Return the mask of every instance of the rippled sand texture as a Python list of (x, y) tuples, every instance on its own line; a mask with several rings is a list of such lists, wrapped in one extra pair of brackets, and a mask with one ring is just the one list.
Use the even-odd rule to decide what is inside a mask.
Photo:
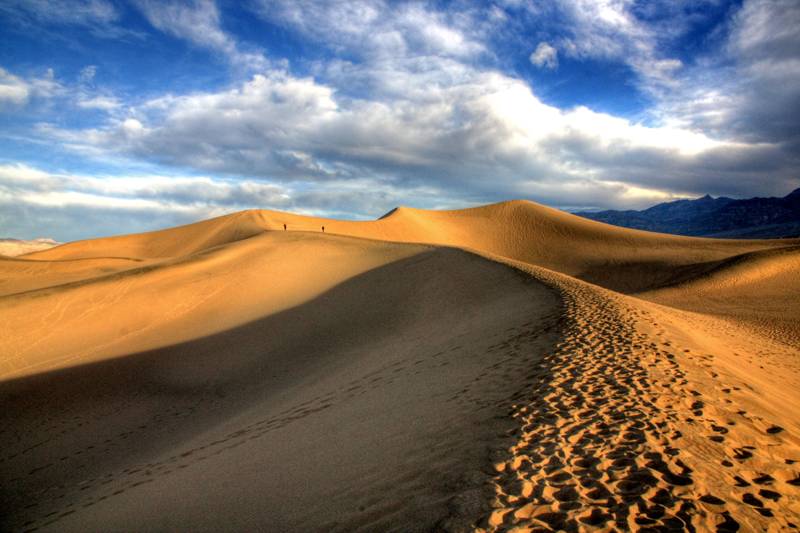
[(375, 222), (344, 222), (266, 211), (249, 211), (159, 232), (79, 242), (0, 261), (0, 479), (0, 529), (71, 531), (135, 529), (498, 531), (687, 529), (729, 531), (786, 530), (800, 525), (800, 275), (800, 240), (730, 241), (669, 236), (611, 227), (527, 202), (507, 202), (474, 209), (436, 212), (402, 208)]

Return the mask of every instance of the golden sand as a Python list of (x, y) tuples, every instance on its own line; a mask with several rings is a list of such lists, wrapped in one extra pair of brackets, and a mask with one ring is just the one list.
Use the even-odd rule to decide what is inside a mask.
[(396, 210), (376, 222), (347, 222), (268, 211), (249, 211), (157, 232), (77, 242), (14, 258), (0, 258), (0, 449), (0, 530), (403, 530), (634, 530), (647, 527), (731, 531), (784, 530), (800, 524), (800, 240), (733, 241), (669, 236), (608, 226), (528, 202), (516, 201), (457, 211)]

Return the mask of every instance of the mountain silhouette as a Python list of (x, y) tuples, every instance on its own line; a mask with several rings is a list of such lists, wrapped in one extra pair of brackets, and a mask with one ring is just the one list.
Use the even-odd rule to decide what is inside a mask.
[(780, 238), (800, 236), (800, 187), (783, 198), (772, 197), (766, 198), (735, 199), (724, 197), (715, 198), (709, 195), (691, 200), (680, 200), (658, 204), (643, 210), (611, 210), (596, 212), (581, 212), (576, 214), (593, 220), (624, 227), (663, 233), (691, 236), (730, 238)]

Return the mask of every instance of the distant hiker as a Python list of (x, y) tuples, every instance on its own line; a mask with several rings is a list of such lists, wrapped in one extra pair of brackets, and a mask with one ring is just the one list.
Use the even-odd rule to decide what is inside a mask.
[(325, 230), (325, 228), (323, 225), (322, 227), (322, 231), (324, 234)]
[(288, 230), (287, 229), (287, 226), (284, 222), (283, 227), (284, 231)]

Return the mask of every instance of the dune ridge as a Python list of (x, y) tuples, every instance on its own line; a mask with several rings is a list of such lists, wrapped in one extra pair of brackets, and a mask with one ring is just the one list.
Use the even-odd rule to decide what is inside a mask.
[[(384, 498), (369, 498), (354, 488), (349, 501), (362, 503), (346, 512), (346, 499), (325, 508), (322, 482), (351, 480), (343, 472), (331, 472), (295, 511), (275, 494), (275, 509), (284, 509), (282, 529), (510, 530), (619, 528), (668, 528), (724, 531), (786, 529), (800, 525), (800, 372), (796, 342), (800, 283), (796, 275), (799, 240), (732, 241), (671, 236), (612, 227), (522, 200), (457, 211), (394, 210), (379, 220), (353, 223), (257, 209), (159, 232), (72, 243), (26, 256), (24, 262), (0, 263), (12, 281), (0, 286), (0, 316), (20, 334), (0, 336), (4, 367), (5, 388), (32, 417), (9, 425), (15, 435), (53, 405), (45, 401), (35, 409), (20, 399), (19, 390), (32, 391), (44, 371), (79, 372), (75, 364), (137, 364), (144, 349), (157, 364), (148, 376), (199, 376), (214, 383), (215, 353), (225, 353), (233, 368), (255, 368), (284, 354), (310, 350), (327, 362), (324, 335), (311, 345), (273, 326), (264, 337), (258, 321), (292, 312), (294, 322), (331, 333), (354, 327), (346, 318), (379, 308), (384, 321), (336, 348), (328, 390), (336, 390), (352, 359), (370, 360), (366, 353), (403, 354), (430, 369), (442, 350), (418, 346), (421, 325), (397, 330), (407, 332), (368, 350), (370, 336), (399, 324), (428, 324), (440, 347), (463, 334), (466, 341), (448, 346), (450, 369), (468, 361), (484, 371), (457, 377), (451, 369), (440, 376), (466, 384), (471, 407), (454, 418), (472, 421), (445, 441), (452, 447), (488, 427), (478, 446), (458, 452), (468, 459), (459, 467), (428, 454), (417, 455), (440, 473), (461, 468), (449, 488), (432, 491), (392, 470), (399, 483), (385, 485), (385, 476), (373, 477), (366, 490), (379, 488)], [(158, 507), (140, 483), (170, 494), (201, 481), (202, 493), (231, 506), (195, 461), (181, 461), (181, 453), (219, 458), (204, 460), (206, 471), (227, 473), (226, 489), (242, 498), (225, 446), (241, 447), (265, 469), (271, 464), (254, 446), (274, 438), (309, 439), (299, 420), (308, 417), (323, 425), (364, 415), (352, 390), (334, 408), (322, 390), (314, 400), (307, 385), (290, 378), (281, 394), (311, 395), (299, 418), (263, 417), (275, 409), (271, 394), (239, 395), (236, 402), (203, 395), (183, 431), (204, 432), (227, 409), (249, 423), (206, 440), (189, 435), (142, 456), (138, 467), (119, 452), (98, 463), (96, 476), (112, 475), (111, 492), (89, 482), (87, 513), (53, 500), (15, 516), (30, 526), (77, 530), (96, 520), (121, 525), (138, 518), (151, 529), (210, 517), (178, 495)], [(13, 465), (33, 493), (73, 478), (76, 471), (66, 467), (59, 479), (43, 467), (52, 440)], [(125, 406), (120, 429), (130, 440), (146, 440), (165, 417), (166, 403), (151, 405), (158, 417), (139, 429), (141, 404)], [(457, 317), (463, 307), (497, 301), (476, 313), (460, 335), (432, 317)], [(380, 387), (370, 396), (391, 412), (406, 396)], [(377, 444), (350, 451), (365, 462), (386, 460)], [(93, 423), (78, 431), (88, 443), (102, 432)], [(419, 412), (455, 413), (433, 399)], [(425, 297), (436, 283), (449, 283), (453, 292)], [(417, 307), (413, 295), (422, 297), (422, 323), (406, 315)], [(421, 374), (409, 373), (404, 390), (422, 387)], [(430, 501), (397, 506), (396, 499), (414, 494)], [(415, 272), (401, 281), (372, 272)], [(357, 294), (343, 299), (338, 288), (358, 284)], [(492, 286), (476, 293), (470, 288), (488, 275)], [(431, 443), (444, 438), (430, 424), (425, 434)], [(235, 379), (217, 390), (227, 396), (241, 383)], [(61, 500), (82, 502), (76, 485)], [(320, 316), (313, 310), (331, 305), (335, 316)], [(495, 395), (503, 383), (515, 383), (507, 395)], [(234, 343), (202, 340), (222, 338), (235, 330)], [(249, 390), (272, 383), (265, 373)], [(252, 516), (239, 527), (265, 526)], [(514, 293), (517, 311), (503, 310)], [(408, 453), (410, 443), (400, 443), (393, 452)], [(65, 323), (60, 331), (46, 331), (54, 321)], [(77, 339), (74, 333), (81, 323), (90, 324)], [(187, 379), (187, 391), (203, 382)], [(499, 316), (513, 325), (503, 332)], [(227, 518), (224, 504), (214, 520)], [(358, 465), (345, 453), (342, 464)], [(175, 508), (187, 509), (164, 522)], [(29, 326), (42, 315), (40, 330)]]
[(61, 259), (121, 255), (129, 255), (140, 259), (182, 256), (270, 230), (282, 230), (284, 224), (292, 231), (320, 232), (323, 225), (328, 233), (386, 241), (443, 245), (478, 250), (544, 267), (613, 289), (630, 292), (668, 284), (674, 280), (676, 272), (703, 262), (722, 260), (734, 255), (770, 248), (800, 243), (800, 239), (772, 240), (728, 240), (674, 236), (621, 228), (590, 220), (527, 201), (508, 201), (481, 207), (448, 211), (428, 211), (401, 206), (376, 221), (343, 221), (264, 210), (250, 210), (172, 229), (148, 233), (71, 243), (27, 256), (33, 259)]

